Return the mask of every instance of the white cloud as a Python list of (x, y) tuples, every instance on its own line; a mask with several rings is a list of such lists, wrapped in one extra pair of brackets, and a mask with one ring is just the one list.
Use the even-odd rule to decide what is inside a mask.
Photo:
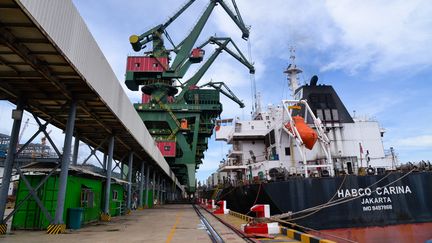
[[(416, 71), (430, 66), (432, 62), (430, 58), (432, 51), (429, 46), (432, 40), (432, 21), (430, 17), (432, 6), (429, 1), (425, 0), (403, 1), (405, 0), (392, 1), (390, 5), (388, 1), (357, 1), (353, 0), (343, 1), (328, 0), (324, 2), (311, 0), (305, 1), (295, 1), (273, 0), (270, 5), (267, 1), (253, 0), (238, 1), (243, 18), (247, 24), (253, 25), (251, 34), (254, 54), (256, 59), (268, 59), (277, 57), (285, 60), (289, 58), (288, 47), (292, 45), (304, 50), (314, 50), (321, 54), (320, 61), (323, 65), (321, 71), (338, 70), (354, 73), (364, 69), (377, 73), (384, 73), (404, 68)], [(230, 36), (239, 36), (239, 30), (227, 17), (223, 11), (217, 11), (216, 16), (219, 29)]]
[(430, 135), (423, 135), (408, 137), (395, 140), (394, 144), (403, 148), (432, 148), (432, 134)]
[(400, 68), (421, 68), (432, 64), (430, 57), (432, 52), (428, 46), (432, 39), (431, 31), (432, 23), (430, 16), (432, 10), (432, 6), (429, 1), (405, 1), (401, 0), (397, 1), (392, 1), (390, 5), (387, 1), (327, 1), (326, 8), (334, 23), (335, 28), (340, 30), (338, 34), (337, 41), (334, 45), (338, 45), (331, 62), (326, 66), (322, 70), (343, 69), (354, 72), (361, 68), (368, 67), (374, 72), (383, 73), (393, 71)]

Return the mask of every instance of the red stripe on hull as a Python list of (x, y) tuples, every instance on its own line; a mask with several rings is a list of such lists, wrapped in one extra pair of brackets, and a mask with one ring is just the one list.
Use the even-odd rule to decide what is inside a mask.
[[(326, 230), (320, 230), (320, 232), (326, 233), (334, 235), (355, 241), (361, 243), (422, 243), (427, 240), (432, 239), (432, 223), (419, 223), (417, 224), (411, 224), (391, 225), (382, 227), (376, 226), (378, 227), (350, 228), (345, 228)], [(321, 237), (329, 238), (333, 240), (338, 240), (329, 237), (324, 234), (320, 234)], [(316, 234), (316, 232), (311, 232), (311, 234)]]

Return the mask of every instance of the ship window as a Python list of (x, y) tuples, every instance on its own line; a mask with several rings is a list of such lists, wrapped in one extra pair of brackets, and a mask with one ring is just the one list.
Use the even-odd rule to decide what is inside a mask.
[(241, 132), (241, 124), (240, 123), (236, 123), (235, 126), (235, 132)]
[(268, 116), (266, 116), (266, 120), (269, 120), (271, 118)]
[(254, 128), (254, 126), (251, 126), (252, 131)]
[(275, 134), (274, 130), (271, 130), (270, 134), (269, 132), (270, 138), (270, 144), (274, 144), (275, 142)]
[(118, 191), (117, 190), (113, 190), (112, 193), (112, 200), (118, 200)]
[(331, 111), (332, 113), (332, 117), (334, 121), (338, 121), (339, 119), (338, 114), (338, 110), (336, 109), (332, 109)]
[(278, 160), (278, 155), (277, 154), (276, 147), (272, 147), (271, 150), (271, 160)]
[(331, 115), (331, 110), (329, 109), (324, 109), (324, 117), (325, 119), (323, 120), (327, 121), (331, 121), (332, 120)]
[(291, 155), (290, 147), (285, 147), (285, 155), (287, 155), (287, 156)]
[(316, 111), (316, 115), (319, 119), (323, 121), (324, 119), (323, 110), (321, 109), (317, 109)]

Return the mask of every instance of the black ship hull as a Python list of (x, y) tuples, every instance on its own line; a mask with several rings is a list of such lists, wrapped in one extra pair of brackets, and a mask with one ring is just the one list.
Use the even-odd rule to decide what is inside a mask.
[(291, 178), (286, 181), (247, 185), (236, 187), (228, 187), (218, 192), (216, 200), (227, 200), (227, 208), (241, 213), (248, 214), (251, 207), (255, 204), (270, 204), (271, 215), (289, 212), (293, 212), (290, 221), (299, 225), (318, 230), (361, 227), (378, 226), (432, 222), (432, 172), (417, 172), (405, 173), (394, 172), (384, 175), (362, 176), (349, 175), (345, 177), (323, 178)]

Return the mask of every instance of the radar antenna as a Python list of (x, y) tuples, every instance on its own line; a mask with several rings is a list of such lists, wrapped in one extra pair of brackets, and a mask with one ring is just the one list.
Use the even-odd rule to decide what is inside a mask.
[(294, 99), (295, 92), (298, 88), (299, 87), (298, 80), (298, 74), (303, 72), (300, 68), (299, 69), (295, 63), (295, 49), (294, 47), (290, 47), (290, 58), (291, 62), (288, 66), (286, 70), (283, 72), (287, 74), (287, 78), (289, 83), (289, 87), (291, 91), (291, 95)]

